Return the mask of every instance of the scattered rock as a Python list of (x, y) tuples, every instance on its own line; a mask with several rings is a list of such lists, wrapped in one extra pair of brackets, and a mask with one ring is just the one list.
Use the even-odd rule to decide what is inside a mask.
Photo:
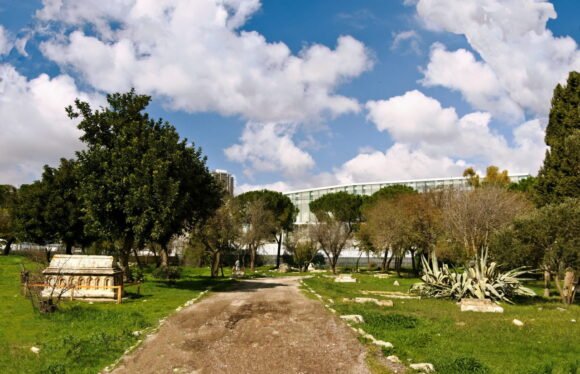
[(566, 311), (566, 309), (559, 307), (558, 307), (555, 309), (562, 312)]
[(309, 263), (307, 270), (308, 272), (312, 272), (316, 270), (316, 269), (313, 263)]
[(460, 322), (462, 321), (454, 323), (457, 325), (455, 326), (460, 326), (462, 327), (466, 325), (466, 323), (464, 322)]
[(36, 354), (39, 354), (40, 350), (40, 348), (36, 347), (34, 347), (34, 346), (30, 348), (30, 351)]
[(464, 299), (459, 303), (462, 312), (470, 311), (474, 312), (493, 313), (503, 313), (504, 309), (500, 306), (487, 299)]
[(419, 363), (415, 364), (411, 364), (410, 367), (411, 369), (422, 372), (423, 373), (431, 373), (435, 372), (435, 368), (434, 368), (433, 364), (429, 363)]
[(344, 315), (340, 316), (340, 318), (346, 321), (348, 321), (356, 323), (364, 323), (364, 320), (362, 316), (360, 315)]
[(394, 286), (400, 286), (400, 284), (396, 279), (393, 283)]
[(341, 274), (335, 278), (335, 282), (342, 283), (354, 283), (357, 281), (354, 277), (353, 279), (351, 274)]
[(290, 271), (290, 268), (288, 264), (284, 263), (283, 263), (279, 265), (278, 270), (279, 273), (286, 273)]
[(393, 344), (389, 342), (387, 342), (380, 340), (373, 340), (373, 344), (374, 344), (381, 347), (386, 348), (394, 348)]
[(383, 279), (390, 278), (390, 274), (374, 274), (373, 276), (377, 278)]
[(386, 291), (361, 291), (362, 294), (367, 295), (376, 295), (388, 298), (395, 299), (420, 299), (420, 297), (418, 296), (414, 296), (410, 295), (407, 293), (400, 292)]
[(133, 331), (132, 334), (133, 336), (137, 336), (136, 337), (141, 335), (141, 331)]
[(576, 323), (576, 320), (575, 319), (571, 319), (572, 324), (573, 323)]
[(523, 325), (525, 324), (521, 321), (517, 319), (515, 319), (511, 322), (515, 325), (519, 327), (525, 326)]
[(330, 304), (334, 304), (334, 301), (332, 299), (328, 299), (328, 301)]
[(178, 312), (180, 312), (183, 308), (184, 307), (180, 306), (178, 307), (177, 307), (175, 311)]
[(398, 357), (394, 355), (389, 355), (391, 356), (387, 356), (387, 360), (391, 361), (389, 362), (397, 363), (401, 363), (401, 361)]
[(356, 297), (353, 302), (360, 303), (374, 303), (379, 306), (392, 307), (393, 305), (393, 301), (391, 300), (380, 300), (373, 298), (360, 297)]

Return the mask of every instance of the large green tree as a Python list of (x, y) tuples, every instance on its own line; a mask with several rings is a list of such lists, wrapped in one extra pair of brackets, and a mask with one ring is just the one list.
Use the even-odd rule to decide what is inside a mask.
[(145, 111), (152, 97), (136, 94), (133, 90), (127, 93), (118, 93), (107, 95), (108, 106), (94, 111), (88, 103), (76, 100), (74, 106), (66, 108), (70, 119), (81, 118), (78, 128), (84, 132), (80, 139), (86, 144), (86, 149), (78, 153), (80, 177), (80, 196), (83, 202), (86, 231), (100, 238), (108, 239), (113, 243), (124, 267), (128, 272), (128, 258), (134, 246), (150, 241), (166, 243), (171, 236), (180, 232), (183, 227), (197, 217), (206, 215), (215, 208), (217, 197), (200, 151), (187, 144), (186, 140), (180, 140), (173, 126), (161, 119), (153, 121)]
[(316, 200), (310, 202), (309, 206), (312, 213), (316, 216), (317, 222), (314, 224), (312, 233), (314, 237), (327, 257), (333, 273), (336, 273), (336, 266), (341, 253), (347, 244), (351, 241), (353, 234), (361, 220), (361, 212), (362, 200), (361, 196), (351, 194), (344, 192), (337, 192), (324, 195)]
[(82, 206), (79, 199), (79, 181), (76, 161), (62, 158), (58, 168), (52, 168), (45, 165), (41, 183), (44, 184), (44, 191), (46, 194), (46, 204), (38, 213), (46, 216), (43, 221), (48, 225), (47, 231), (58, 240), (65, 244), (66, 254), (72, 254), (72, 247), (76, 244), (87, 244), (87, 238), (84, 234), (84, 224), (82, 218)]
[(3, 249), (2, 250), (4, 255), (9, 255), (11, 248), (11, 246), (16, 239), (16, 232), (14, 221), (14, 216), (13, 209), (17, 194), (17, 189), (10, 185), (0, 185), (0, 239), (5, 240)]
[(263, 189), (265, 190), (251, 191), (241, 194), (236, 197), (242, 207), (246, 206), (251, 202), (258, 200), (262, 201), (265, 209), (271, 212), (274, 218), (274, 225), (272, 226), (271, 235), (275, 240), (277, 244), (276, 268), (280, 266), (281, 248), (284, 234), (292, 230), (297, 213), (297, 209), (291, 201), (289, 197), (279, 192)]
[(566, 85), (557, 85), (554, 92), (545, 139), (546, 143), (550, 148), (546, 152), (544, 163), (539, 172), (536, 188), (536, 202), (541, 206), (551, 203), (557, 203), (568, 197), (575, 198), (580, 197), (580, 73), (573, 71), (569, 75)]
[(574, 274), (580, 270), (580, 199), (567, 198), (561, 204), (549, 204), (515, 220), (512, 225), (496, 234), (491, 243), (491, 253), (498, 261), (510, 267), (527, 266), (534, 268), (542, 268), (554, 277), (559, 290), (566, 302), (565, 296), (570, 296), (569, 291), (573, 285), (567, 284), (561, 285), (559, 281), (565, 277), (566, 273), (573, 275), (569, 278), (574, 279)]
[(30, 184), (21, 186), (18, 192), (17, 199), (14, 208), (14, 217), (18, 240), (36, 243), (41, 245), (53, 242), (58, 239), (52, 223), (50, 215), (46, 214), (46, 207), (48, 206), (50, 197), (47, 184), (41, 181), (36, 181)]

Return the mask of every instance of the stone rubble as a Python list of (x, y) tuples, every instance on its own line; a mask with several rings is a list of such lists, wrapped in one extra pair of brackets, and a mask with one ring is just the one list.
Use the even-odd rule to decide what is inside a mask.
[(341, 315), (340, 318), (346, 321), (349, 321), (355, 323), (364, 323), (364, 320), (362, 316), (360, 315)]
[(520, 327), (524, 326), (524, 323), (521, 321), (517, 319), (515, 319), (511, 322), (516, 326)]
[(490, 300), (486, 299), (462, 299), (459, 304), (462, 312), (471, 311), (471, 312), (494, 313), (503, 313), (504, 309), (500, 306)]
[(410, 367), (411, 369), (424, 373), (431, 373), (435, 372), (435, 368), (434, 368), (433, 364), (429, 363), (418, 363), (416, 364), (411, 364)]

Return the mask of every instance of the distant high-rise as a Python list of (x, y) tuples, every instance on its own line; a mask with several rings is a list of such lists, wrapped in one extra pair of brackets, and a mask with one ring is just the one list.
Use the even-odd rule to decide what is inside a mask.
[(212, 175), (217, 179), (219, 183), (221, 183), (224, 189), (230, 196), (234, 196), (234, 177), (225, 170), (215, 169), (217, 170), (212, 171)]

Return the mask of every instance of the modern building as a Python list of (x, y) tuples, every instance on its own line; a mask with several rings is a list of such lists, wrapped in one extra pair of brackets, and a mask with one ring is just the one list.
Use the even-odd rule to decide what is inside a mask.
[[(434, 188), (442, 187), (469, 188), (466, 177), (453, 177), (449, 178), (420, 179), (410, 180), (386, 181), (381, 182), (361, 183), (350, 184), (300, 190), (287, 192), (285, 193), (299, 210), (295, 224), (306, 224), (315, 221), (314, 215), (310, 213), (309, 203), (326, 194), (344, 191), (350, 193), (361, 195), (371, 195), (384, 187), (391, 185), (405, 185), (411, 187), (419, 192), (424, 192)], [(514, 174), (509, 176), (512, 182), (517, 182), (530, 176), (529, 174)]]
[(221, 183), (224, 189), (230, 196), (234, 196), (234, 178), (228, 171), (219, 169), (217, 169), (211, 172), (211, 173), (218, 182)]

